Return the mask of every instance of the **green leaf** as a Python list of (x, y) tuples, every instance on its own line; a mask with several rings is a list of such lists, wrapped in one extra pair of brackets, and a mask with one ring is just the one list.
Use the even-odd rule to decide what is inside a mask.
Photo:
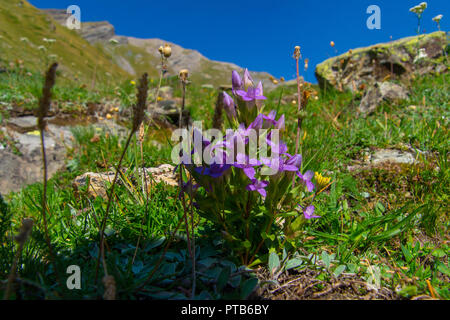
[(241, 299), (247, 299), (248, 297), (254, 290), (258, 284), (258, 279), (256, 278), (252, 278), (247, 280), (242, 284), (240, 295)]
[(290, 259), (286, 264), (286, 265), (285, 269), (287, 270), (291, 270), (289, 269), (295, 268), (301, 265), (303, 262), (302, 260), (297, 258), (292, 258), (294, 259)]
[(437, 270), (444, 274), (448, 276), (450, 276), (450, 268), (446, 266), (446, 265), (439, 261), (437, 263)]
[(321, 255), (321, 258), (324, 263), (327, 269), (328, 268), (329, 268), (331, 261), (330, 255), (325, 251), (323, 251)]
[(269, 256), (269, 262), (268, 264), (271, 275), (273, 275), (276, 270), (280, 267), (280, 261), (278, 256), (275, 252), (271, 252)]
[(133, 264), (132, 269), (132, 271), (134, 274), (138, 274), (143, 268), (144, 266), (142, 261), (137, 261)]
[(433, 251), (432, 254), (434, 257), (441, 258), (445, 256), (446, 256), (446, 254), (444, 250), (440, 249), (437, 249)]
[(231, 267), (229, 266), (227, 266), (223, 268), (219, 275), (217, 279), (217, 292), (222, 292), (222, 291), (225, 287), (228, 281), (231, 274)]
[(401, 245), (401, 249), (404, 255), (407, 262), (409, 263), (413, 258), (413, 257), (410, 252), (406, 246)]
[(346, 266), (344, 265), (339, 265), (335, 270), (333, 273), (336, 278), (340, 276), (346, 269)]

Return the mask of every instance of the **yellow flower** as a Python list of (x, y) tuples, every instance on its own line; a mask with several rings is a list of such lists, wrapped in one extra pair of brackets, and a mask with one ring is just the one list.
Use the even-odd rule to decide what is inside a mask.
[(134, 86), (136, 85), (136, 83), (133, 79), (131, 82), (130, 80), (130, 84)]
[(331, 41), (330, 44), (331, 47), (334, 47), (335, 45), (334, 41)]
[(157, 101), (161, 101), (164, 100), (162, 97), (158, 96), (157, 99)]
[(38, 136), (40, 135), (40, 131), (36, 130), (32, 131), (26, 133), (29, 135), (33, 135)]
[(321, 189), (327, 186), (331, 180), (331, 177), (325, 177), (320, 174), (321, 173), (315, 172), (315, 179), (318, 185), (318, 188)]

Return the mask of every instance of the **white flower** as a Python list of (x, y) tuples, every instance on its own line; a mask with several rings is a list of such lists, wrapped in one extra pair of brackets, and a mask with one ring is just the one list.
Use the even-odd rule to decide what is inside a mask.
[(53, 43), (57, 41), (54, 39), (43, 38), (43, 41), (49, 43)]
[(115, 44), (113, 45), (120, 43), (115, 39), (111, 39), (108, 41), (112, 44)]
[(21, 42), (25, 42), (28, 43), (29, 41), (30, 40), (26, 37), (21, 37), (20, 40)]
[(415, 63), (421, 59), (426, 58), (428, 57), (427, 52), (426, 54), (425, 48), (420, 48), (419, 51), (419, 53), (415, 58), (413, 62)]
[(42, 51), (46, 51), (46, 50), (45, 46), (41, 45), (42, 46), (38, 46), (37, 49)]
[(439, 21), (444, 17), (442, 16), (444, 15), (440, 14), (431, 19), (437, 23), (441, 22)]
[(420, 3), (420, 4), (413, 7), (408, 10), (411, 12), (413, 12), (417, 14), (417, 15), (421, 15), (426, 8), (427, 8), (427, 3), (425, 2), (424, 2)]

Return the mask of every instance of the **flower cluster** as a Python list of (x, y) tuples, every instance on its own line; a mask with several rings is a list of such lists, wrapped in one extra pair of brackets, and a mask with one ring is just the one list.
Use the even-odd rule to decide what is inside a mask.
[[(256, 85), (246, 69), (243, 78), (234, 70), (232, 74), (232, 96), (224, 92), (224, 104), (230, 128), (222, 138), (210, 139), (194, 128), (192, 133), (194, 140), (201, 141), (201, 150), (195, 147), (190, 151), (191, 159), (196, 155), (208, 156), (209, 162), (203, 158), (201, 164), (192, 164), (196, 161), (183, 162), (193, 178), (188, 183), (195, 192), (195, 201), (200, 214), (212, 221), (220, 224), (235, 239), (246, 242), (247, 254), (252, 248), (252, 243), (258, 243), (261, 237), (260, 231), (265, 225), (269, 231), (282, 212), (290, 212), (289, 217), (284, 217), (286, 222), (299, 218), (306, 220), (320, 217), (314, 214), (314, 207), (310, 202), (313, 197), (307, 197), (308, 193), (314, 192), (315, 187), (312, 181), (315, 174), (311, 171), (302, 172), (302, 156), (298, 154), (289, 154), (287, 146), (280, 138), (280, 134), (285, 128), (285, 119), (284, 114), (277, 118), (277, 113), (273, 110), (267, 114), (262, 113), (262, 101), (266, 99), (261, 82)], [(259, 225), (250, 223), (254, 218), (266, 216), (269, 220)], [(299, 211), (300, 215), (292, 214)], [(251, 240), (252, 234), (256, 241)], [(253, 248), (256, 252), (260, 248)]]

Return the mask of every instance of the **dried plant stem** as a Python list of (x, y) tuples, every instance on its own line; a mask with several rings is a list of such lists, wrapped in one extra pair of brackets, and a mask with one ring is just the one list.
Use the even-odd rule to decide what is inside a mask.
[[(186, 201), (184, 193), (183, 184), (183, 176), (184, 168), (183, 163), (180, 162), (179, 167), (180, 168), (179, 175), (179, 183), (180, 193), (182, 200), (183, 205), (184, 217), (186, 228), (187, 241), (188, 249), (191, 259), (192, 263), (192, 288), (191, 299), (195, 296), (196, 278), (195, 248), (195, 232), (194, 221), (192, 193), (192, 184), (189, 189), (190, 195), (190, 202), (189, 207), (191, 222), (191, 231), (192, 233), (190, 237), (189, 224), (187, 219), (188, 211), (186, 205)], [(179, 120), (179, 129), (183, 128), (183, 113), (185, 106), (186, 89), (187, 79), (182, 77), (181, 81), (182, 85), (182, 104), (180, 109)]]
[(49, 110), (51, 102), (52, 89), (55, 83), (56, 71), (58, 64), (54, 62), (47, 71), (45, 77), (45, 81), (41, 97), (39, 101), (39, 107), (37, 111), (38, 121), (38, 128), (40, 133), (41, 149), (43, 169), (43, 184), (42, 207), (42, 213), (44, 228), (45, 238), (49, 251), (50, 260), (54, 267), (56, 279), (60, 287), (63, 288), (55, 261), (48, 230), (48, 225), (46, 213), (47, 209), (47, 181), (48, 175), (44, 133), (46, 125), (45, 118)]
[[(108, 196), (108, 201), (104, 217), (100, 226), (100, 248), (96, 266), (95, 281), (97, 283), (100, 258), (102, 260), (105, 276), (108, 276), (108, 272), (104, 250), (105, 246), (105, 242), (104, 233), (114, 193), (114, 190), (119, 172), (125, 155), (128, 148), (133, 137), (140, 126), (145, 116), (145, 112), (148, 89), (148, 76), (146, 72), (140, 80), (137, 96), (137, 101), (135, 105), (133, 105), (133, 112), (132, 127), (116, 168), (114, 177)], [(111, 281), (107, 283), (112, 283)]]
[[(295, 154), (298, 154), (300, 137), (301, 123), (301, 119), (299, 114), (301, 110), (302, 105), (301, 102), (301, 90), (300, 81), (299, 68), (300, 50), (298, 50), (298, 55), (296, 52), (295, 54), (296, 66), (297, 86), (298, 103), (297, 114), (298, 112), (297, 127), (296, 139), (295, 148)], [(295, 175), (293, 178), (292, 185), (295, 186)]]
[(130, 144), (132, 138), (135, 132), (131, 132), (128, 138), (115, 171), (115, 173), (110, 190), (108, 197), (108, 201), (104, 217), (100, 226), (101, 227), (100, 232), (100, 246), (99, 255), (97, 260), (96, 273), (96, 280), (98, 275), (98, 270), (100, 258), (101, 258), (104, 270), (105, 275), (108, 275), (107, 267), (106, 262), (104, 251), (105, 244), (104, 237), (104, 233), (106, 226), (107, 219), (109, 214), (115, 187), (118, 175), (123, 159)]

